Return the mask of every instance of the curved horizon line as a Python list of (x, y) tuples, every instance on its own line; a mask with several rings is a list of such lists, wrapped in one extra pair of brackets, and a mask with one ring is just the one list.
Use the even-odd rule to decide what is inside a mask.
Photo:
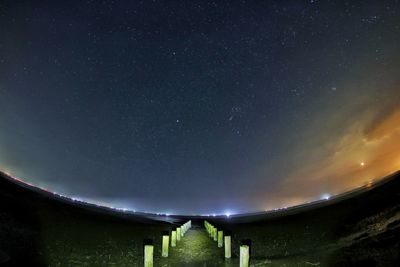
[(0, 169), (0, 175), (17, 185), (40, 194), (50, 197), (57, 201), (64, 202), (71, 205), (86, 208), (94, 208), (100, 210), (111, 211), (117, 215), (155, 216), (159, 217), (175, 217), (218, 218), (224, 218), (247, 217), (265, 215), (280, 215), (284, 216), (286, 212), (304, 208), (311, 208), (326, 204), (333, 204), (348, 198), (349, 195), (358, 193), (357, 195), (376, 187), (382, 185), (400, 175), (400, 170), (395, 171), (392, 173), (363, 185), (326, 198), (305, 202), (296, 205), (283, 207), (267, 210), (262, 210), (253, 212), (232, 214), (228, 213), (222, 213), (218, 214), (214, 213), (207, 214), (179, 214), (163, 213), (159, 212), (139, 211), (132, 209), (107, 206), (94, 202), (96, 201), (91, 202), (58, 193), (36, 185), (14, 176), (8, 172)]

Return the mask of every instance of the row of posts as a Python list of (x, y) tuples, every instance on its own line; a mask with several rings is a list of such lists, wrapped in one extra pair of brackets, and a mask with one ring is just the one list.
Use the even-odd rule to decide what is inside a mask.
[[(213, 225), (207, 221), (204, 221), (204, 226), (206, 229), (209, 235), (213, 240), (217, 242), (218, 247), (221, 248), (224, 246), (225, 250), (225, 258), (229, 259), (230, 257), (231, 259), (231, 236), (229, 235), (225, 235), (224, 237), (224, 233), (223, 230), (218, 229)], [(240, 267), (248, 267), (249, 265), (249, 246), (247, 245), (241, 245), (240, 248)]]
[[(169, 253), (169, 246), (170, 244), (172, 248), (177, 246), (177, 242), (181, 240), (182, 236), (183, 238), (185, 234), (191, 227), (191, 222), (189, 219), (189, 221), (185, 223), (179, 227), (176, 228), (176, 230), (171, 231), (171, 239), (169, 234), (163, 234), (162, 239), (162, 257), (168, 257)], [(144, 267), (153, 267), (153, 262), (154, 246), (152, 245), (145, 245), (144, 248)]]

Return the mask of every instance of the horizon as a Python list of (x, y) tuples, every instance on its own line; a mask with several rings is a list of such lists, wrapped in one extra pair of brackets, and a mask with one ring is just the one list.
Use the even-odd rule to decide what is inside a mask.
[(348, 195), (356, 193), (358, 195), (364, 193), (363, 189), (371, 190), (382, 185), (400, 175), (400, 169), (383, 177), (375, 179), (366, 184), (338, 194), (327, 197), (323, 197), (306, 202), (291, 206), (274, 208), (269, 210), (261, 210), (249, 213), (224, 213), (218, 214), (214, 213), (206, 214), (176, 214), (160, 211), (156, 212), (135, 210), (124, 207), (117, 207), (109, 206), (105, 203), (99, 203), (93, 202), (89, 199), (87, 200), (64, 195), (55, 192), (49, 191), (45, 188), (38, 187), (13, 176), (0, 168), (0, 175), (17, 185), (26, 187), (30, 190), (39, 190), (37, 193), (45, 194), (49, 196), (55, 197), (57, 201), (68, 201), (68, 204), (85, 208), (92, 208), (110, 211), (116, 215), (128, 215), (145, 216), (172, 217), (195, 218), (199, 219), (212, 218), (218, 219), (223, 218), (227, 219), (231, 218), (237, 218), (250, 217), (269, 214), (285, 216), (285, 212), (303, 208), (318, 208), (321, 203), (329, 205), (348, 199)]

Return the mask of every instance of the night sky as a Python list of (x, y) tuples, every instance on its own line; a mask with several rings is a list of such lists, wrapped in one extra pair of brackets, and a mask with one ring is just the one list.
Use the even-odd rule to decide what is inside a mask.
[(218, 214), (260, 211), (298, 204), (347, 191), (400, 169), (400, 1), (317, 1), (85, 1), (0, 1), (0, 165), (2, 169), (30, 183), (59, 193), (97, 203), (140, 211), (180, 214)]

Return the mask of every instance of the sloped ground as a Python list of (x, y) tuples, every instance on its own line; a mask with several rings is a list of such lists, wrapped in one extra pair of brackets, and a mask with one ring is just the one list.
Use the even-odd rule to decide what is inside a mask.
[[(223, 248), (218, 248), (216, 242), (212, 241), (202, 227), (196, 226), (189, 230), (175, 248), (170, 247), (170, 254), (168, 258), (161, 258), (161, 232), (167, 229), (166, 225), (133, 225), (129, 223), (119, 223), (117, 228), (114, 222), (107, 222), (101, 221), (97, 224), (90, 221), (77, 220), (62, 214), (58, 217), (53, 216), (49, 222), (42, 224), (39, 241), (35, 246), (41, 260), (40, 264), (51, 266), (142, 266), (143, 258), (143, 239), (153, 239), (155, 247), (155, 266), (171, 267), (180, 266), (238, 266), (238, 242), (236, 237), (233, 242), (233, 259), (225, 260)], [(282, 233), (269, 234), (265, 238), (265, 232), (260, 234), (263, 239), (269, 238), (269, 241), (259, 244), (257, 239), (253, 239), (253, 246), (263, 247), (265, 256), (252, 255), (250, 266), (393, 266), (398, 259), (399, 252), (400, 222), (400, 206), (367, 218), (354, 225), (350, 235), (344, 237), (334, 242), (320, 241), (325, 237), (315, 235), (311, 228), (301, 234), (314, 236), (315, 240), (311, 237), (298, 242), (303, 242), (303, 247), (297, 247), (290, 245), (290, 238)], [(20, 227), (20, 237), (33, 234)], [(309, 242), (323, 244), (315, 247), (310, 246)], [(289, 231), (294, 230), (282, 224), (282, 232), (285, 228)]]
[(223, 249), (217, 248), (217, 244), (209, 238), (202, 226), (202, 221), (193, 220), (193, 227), (178, 244), (177, 248), (170, 248), (170, 257), (161, 259), (161, 237), (163, 231), (169, 231), (175, 226), (171, 223), (142, 221), (136, 219), (122, 218), (86, 211), (47, 199), (38, 197), (0, 180), (0, 266), (143, 266), (143, 245), (145, 239), (152, 239), (155, 247), (154, 256), (155, 266), (175, 267), (184, 266), (238, 266), (239, 246), (242, 242), (250, 243), (251, 253), (251, 266), (307, 266), (329, 266), (342, 267), (346, 266), (381, 267), (400, 266), (400, 179), (395, 179), (387, 184), (359, 196), (334, 205), (296, 214), (272, 219), (268, 218), (255, 222), (240, 223), (233, 220), (213, 221), (217, 228), (232, 232), (232, 250), (233, 258), (229, 260), (224, 259)]
[(400, 266), (400, 205), (386, 210), (374, 216), (369, 217), (357, 224), (353, 226), (353, 233), (344, 238), (340, 239), (338, 242), (341, 246), (334, 255), (335, 263), (338, 266), (349, 266), (350, 263), (353, 266), (382, 266)]

